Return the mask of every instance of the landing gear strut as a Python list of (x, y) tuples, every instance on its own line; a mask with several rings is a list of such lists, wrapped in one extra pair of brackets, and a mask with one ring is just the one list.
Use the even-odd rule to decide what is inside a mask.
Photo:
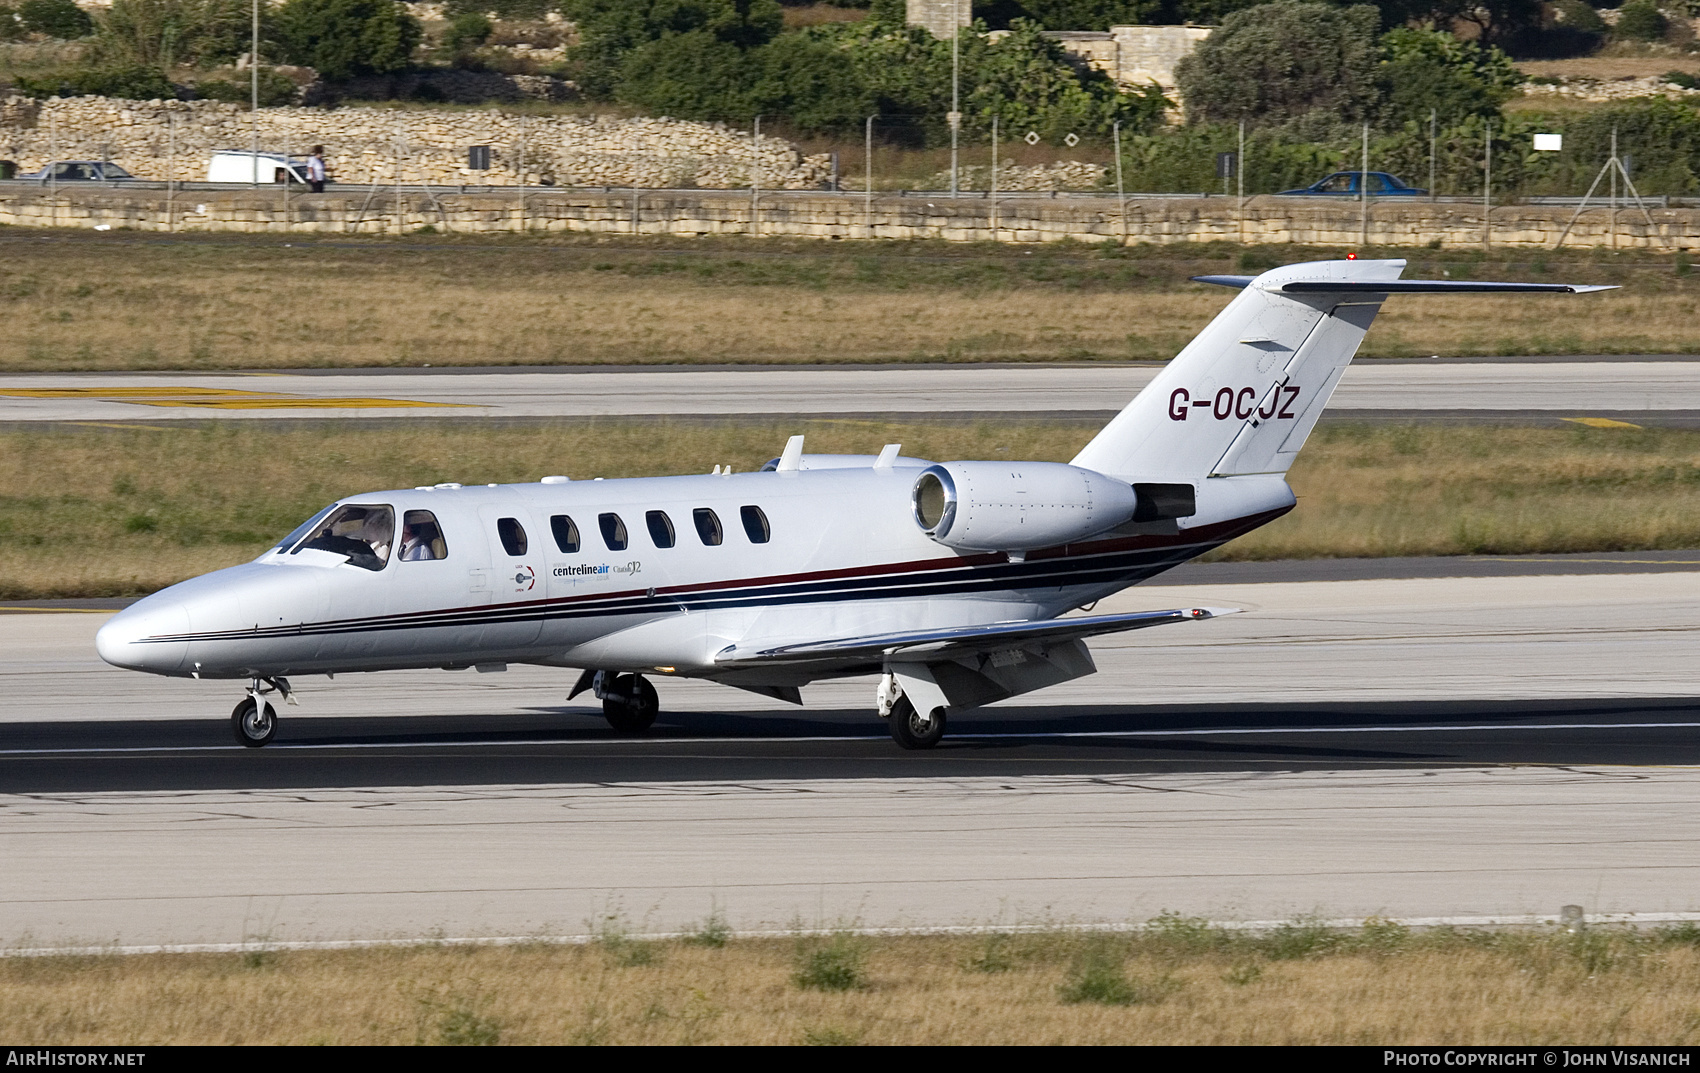
[(637, 735), (647, 731), (653, 724), (659, 712), (658, 696), (653, 686), (641, 674), (613, 674), (603, 671), (596, 671), (589, 684), (595, 695), (603, 701), (604, 716), (614, 731), (623, 735)]
[(233, 731), (237, 743), (247, 748), (260, 748), (269, 743), (276, 734), (277, 718), (274, 707), (263, 699), (265, 694), (276, 691), (289, 703), (295, 703), (287, 678), (253, 678), (247, 697), (236, 706), (231, 717)]

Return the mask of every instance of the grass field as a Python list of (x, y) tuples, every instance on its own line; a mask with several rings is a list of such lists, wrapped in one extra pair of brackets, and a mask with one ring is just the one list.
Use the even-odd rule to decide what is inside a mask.
[[(493, 241), (432, 235), (393, 240), (290, 237), (93, 235), (0, 229), (0, 370), (192, 369), (517, 364), (1168, 359), (1232, 297), (1232, 291), (1186, 282), (1192, 274), (1256, 269), (1343, 251), (1217, 246), (1101, 249), (1072, 244), (1014, 248), (931, 243), (840, 243), (743, 239), (646, 242), (585, 236)], [(1622, 283), (1625, 291), (1585, 298), (1472, 296), (1441, 301), (1395, 296), (1366, 342), (1369, 355), (1700, 352), (1700, 281), (1674, 260), (1593, 252), (1505, 264), (1421, 249), (1412, 255), (1411, 275)]]
[(1413, 932), (1395, 923), (1371, 921), (1355, 932), (1331, 931), (1300, 922), (1260, 935), (1231, 933), (1169, 915), (1139, 935), (1047, 932), (946, 937), (841, 935), (767, 940), (731, 939), (712, 925), (693, 938), (655, 941), (614, 934), (584, 945), (382, 948), (357, 951), (0, 959), (0, 1020), (15, 1044), (922, 1044), (1594, 1044), (1693, 1045), (1700, 1033), (1700, 930), (1689, 925), (1641, 933)]
[[(750, 471), (778, 453), (788, 434), (806, 433), (810, 451), (867, 453), (899, 441), (908, 454), (942, 460), (1009, 457), (1067, 461), (1094, 432), (1088, 426), (1059, 424), (898, 424), (839, 420), (731, 423), (591, 420), (528, 426), (423, 421), (403, 427), (298, 426), (286, 429), (236, 422), (157, 430), (68, 428), (0, 435), (0, 598), (138, 595), (202, 572), (249, 559), (328, 502), (355, 492), (442, 482), (526, 482), (554, 472), (580, 479), (707, 471), (716, 463)], [(1392, 425), (1323, 425), (1290, 475), (1300, 503), (1290, 515), (1227, 546), (1211, 557), (1233, 559), (1630, 550), (1700, 546), (1700, 433), (1680, 430)]]

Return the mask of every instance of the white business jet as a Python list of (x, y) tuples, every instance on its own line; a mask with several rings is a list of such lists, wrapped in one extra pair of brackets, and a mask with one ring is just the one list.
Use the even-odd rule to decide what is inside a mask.
[(701, 678), (799, 704), (801, 686), (825, 678), (878, 673), (876, 705), (900, 747), (924, 750), (941, 740), (948, 714), (1093, 673), (1086, 637), (1210, 618), (1227, 610), (1202, 608), (1068, 617), (1071, 612), (1215, 548), (1292, 510), (1296, 500), (1284, 478), (1384, 300), (1392, 293), (1581, 292), (1607, 288), (1550, 284), (1399, 280), (1405, 261), (1340, 260), (1291, 265), (1253, 276), (1197, 276), (1242, 292), (1069, 463), (1002, 461), (926, 462), (889, 445), (877, 455), (808, 455), (799, 436), (759, 472), (591, 481), (546, 476), (537, 484), (427, 487), (356, 494), (328, 506), (254, 561), (177, 584), (120, 612), (98, 631), (97, 651), (111, 665), (164, 675), (248, 680), (248, 691), (231, 716), (237, 741), (253, 748), (271, 741), (278, 722), (268, 694), (290, 699), (290, 676), (410, 668), (497, 670), (521, 662), (582, 670), (569, 698), (592, 689), (615, 732), (642, 733), (659, 712), (652, 675)]

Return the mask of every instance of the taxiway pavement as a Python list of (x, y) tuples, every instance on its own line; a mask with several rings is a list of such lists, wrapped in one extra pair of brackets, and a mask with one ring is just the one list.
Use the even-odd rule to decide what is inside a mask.
[[(574, 368), (544, 371), (418, 370), (228, 374), (152, 373), (0, 376), (0, 422), (156, 422), (191, 419), (434, 417), (537, 418), (656, 415), (704, 417), (744, 414), (802, 415), (1107, 414), (1119, 409), (1158, 373), (1155, 365), (1005, 364), (950, 366), (831, 366)], [(1602, 361), (1358, 361), (1346, 372), (1331, 404), (1336, 413), (1576, 414), (1677, 413), (1700, 411), (1700, 362), (1683, 360)]]
[(563, 673), (517, 666), (505, 674), (393, 673), (301, 681), (303, 708), (286, 708), (276, 744), (258, 752), (234, 746), (222, 715), (237, 698), (231, 683), (158, 680), (102, 667), (89, 642), (102, 614), (13, 615), (0, 620), (0, 943), (128, 944), (577, 933), (609, 911), (651, 931), (685, 927), (717, 908), (741, 929), (853, 921), (867, 926), (1142, 920), (1165, 908), (1223, 918), (1281, 919), (1295, 914), (1508, 917), (1582, 903), (1592, 912), (1670, 913), (1699, 909), (1700, 835), (1689, 820), (1700, 800), (1700, 571), (1657, 574), (1393, 579), (1139, 587), (1097, 609), (1240, 605), (1246, 614), (1095, 641), (1100, 674), (957, 718), (944, 747), (924, 755), (898, 752), (870, 713), (871, 681), (812, 686), (802, 711), (717, 686), (661, 681), (664, 716), (648, 740), (613, 739), (592, 707), (564, 703)]

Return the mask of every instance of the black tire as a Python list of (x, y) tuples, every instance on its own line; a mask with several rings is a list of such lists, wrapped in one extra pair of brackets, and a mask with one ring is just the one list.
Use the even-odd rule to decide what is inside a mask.
[(264, 704), (263, 715), (256, 719), (256, 705), (253, 698), (249, 697), (240, 702), (232, 712), (232, 727), (237, 742), (245, 747), (254, 748), (263, 747), (271, 741), (276, 733), (277, 723), (275, 709), (268, 703)]
[(643, 677), (633, 674), (624, 674), (616, 677), (606, 691), (604, 702), (604, 714), (611, 727), (619, 734), (630, 735), (642, 734), (653, 725), (659, 710), (658, 696), (653, 686)]
[(889, 720), (892, 737), (899, 746), (907, 750), (922, 750), (935, 747), (945, 734), (946, 714), (943, 708), (936, 709), (932, 718), (923, 725), (914, 706), (907, 697), (900, 698), (893, 707)]

